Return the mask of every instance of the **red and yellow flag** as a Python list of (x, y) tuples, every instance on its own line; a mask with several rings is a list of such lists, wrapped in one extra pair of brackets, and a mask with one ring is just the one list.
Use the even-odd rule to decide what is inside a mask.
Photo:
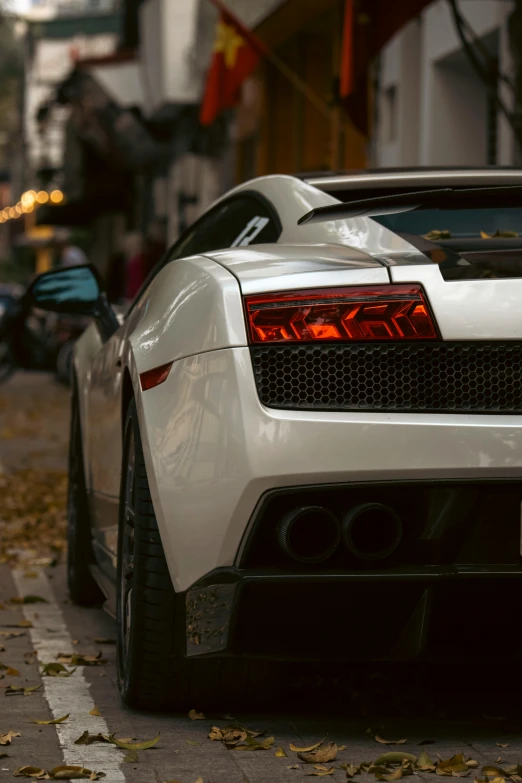
[(263, 44), (218, 0), (211, 0), (220, 11), (211, 63), (208, 72), (204, 96), (200, 113), (200, 122), (204, 125), (210, 125), (220, 112), (237, 104), (239, 100), (241, 84), (255, 69), (264, 50)]

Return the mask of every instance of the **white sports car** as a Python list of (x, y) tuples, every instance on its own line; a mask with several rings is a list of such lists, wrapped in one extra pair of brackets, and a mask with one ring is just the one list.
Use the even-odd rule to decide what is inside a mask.
[[(69, 584), (72, 600), (85, 605), (105, 597), (107, 609), (117, 617), (120, 690), (127, 703), (148, 707), (203, 705), (222, 688), (239, 691), (248, 659), (398, 659), (490, 655), (486, 624), (513, 630), (519, 626), (520, 600), (513, 581), (521, 578), (522, 422), (522, 171), (498, 169), (375, 173), (302, 177), (268, 176), (241, 185), (215, 203), (166, 254), (122, 318), (112, 312), (94, 267), (61, 269), (41, 275), (32, 286), (33, 303), (42, 309), (89, 314), (95, 320), (77, 343), (73, 367), (69, 510)], [(516, 642), (497, 652), (518, 654)]]

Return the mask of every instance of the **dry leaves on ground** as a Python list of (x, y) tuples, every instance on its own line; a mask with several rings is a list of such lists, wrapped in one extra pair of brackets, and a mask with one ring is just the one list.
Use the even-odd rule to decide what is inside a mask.
[(2, 523), (0, 527), (0, 563), (5, 562), (16, 564), (20, 558), (21, 549), (25, 555), (24, 565), (32, 564), (32, 559), (27, 560), (27, 554), (49, 563), (59, 561), (66, 547), (66, 517), (65, 513), (67, 481), (65, 472), (25, 470), (0, 475), (0, 494), (2, 498)]
[(41, 683), (40, 685), (27, 687), (9, 685), (5, 691), (5, 696), (13, 695), (17, 695), (30, 696), (34, 692), (41, 688)]
[(10, 745), (13, 738), (22, 736), (20, 732), (14, 732), (10, 730), (4, 734), (0, 734), (0, 745)]
[(332, 742), (324, 744), (324, 740), (320, 745), (320, 746), (308, 752), (298, 752), (298, 758), (308, 764), (322, 764), (336, 760), (339, 748), (336, 744)]
[(59, 718), (47, 720), (32, 719), (31, 722), (38, 725), (53, 725), (65, 722), (69, 717), (70, 714), (67, 714)]
[(93, 655), (78, 653), (69, 654), (65, 653), (59, 653), (56, 657), (59, 664), (67, 664), (73, 666), (93, 666), (102, 665), (107, 663), (107, 659), (103, 659), (101, 651), (97, 655)]
[(74, 780), (81, 779), (95, 781), (105, 777), (105, 773), (101, 772), (96, 772), (81, 766), (58, 766), (47, 772), (43, 769), (30, 766), (24, 766), (14, 771), (14, 776), (20, 776), (34, 779), (35, 780)]
[(50, 662), (52, 663), (42, 664), (42, 676), (61, 677), (68, 677), (72, 675), (76, 670), (76, 668), (69, 670), (61, 663), (55, 662)]
[(114, 734), (110, 735), (96, 734), (91, 734), (86, 730), (74, 743), (78, 745), (89, 745), (95, 742), (107, 743), (116, 745), (116, 746), (126, 750), (133, 751), (147, 750), (157, 745), (160, 739), (159, 734), (151, 740), (136, 743), (132, 742), (130, 738), (123, 738), (117, 739)]

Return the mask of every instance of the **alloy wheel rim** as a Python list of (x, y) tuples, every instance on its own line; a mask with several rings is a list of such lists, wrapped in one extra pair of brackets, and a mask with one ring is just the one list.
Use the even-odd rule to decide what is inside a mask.
[(132, 625), (132, 599), (134, 575), (134, 545), (135, 523), (135, 449), (134, 436), (132, 431), (129, 438), (127, 468), (125, 482), (122, 534), (123, 538), (121, 554), (120, 610), (122, 643), (122, 663), (125, 664), (125, 659), (129, 651), (130, 637)]

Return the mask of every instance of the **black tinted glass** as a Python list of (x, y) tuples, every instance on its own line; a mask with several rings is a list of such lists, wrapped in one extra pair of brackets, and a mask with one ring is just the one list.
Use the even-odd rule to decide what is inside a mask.
[(209, 252), (216, 250), (262, 243), (272, 243), (278, 241), (279, 231), (274, 218), (270, 211), (262, 202), (255, 198), (246, 196), (235, 198), (218, 206), (196, 224), (180, 241), (173, 249), (169, 260), (191, 255)]

